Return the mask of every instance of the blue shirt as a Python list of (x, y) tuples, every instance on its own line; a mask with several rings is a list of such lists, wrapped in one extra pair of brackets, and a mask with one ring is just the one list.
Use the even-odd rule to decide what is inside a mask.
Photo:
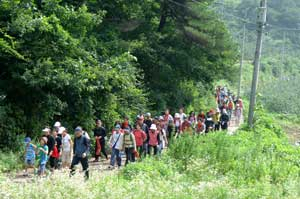
[(25, 159), (28, 160), (34, 160), (35, 158), (35, 150), (33, 146), (31, 146), (33, 145), (29, 143), (29, 145), (26, 145), (26, 150)]

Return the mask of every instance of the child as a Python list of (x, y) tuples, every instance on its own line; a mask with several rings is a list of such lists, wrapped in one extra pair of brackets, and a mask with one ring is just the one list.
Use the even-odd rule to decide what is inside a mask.
[(48, 158), (48, 150), (47, 141), (48, 141), (47, 137), (43, 137), (40, 139), (39, 154), (39, 165), (38, 174), (39, 176), (43, 176), (45, 173), (46, 165)]
[(30, 137), (26, 137), (25, 140), (24, 139), (26, 145), (25, 150), (25, 171), (24, 176), (27, 176), (28, 174), (28, 168), (34, 168), (35, 158), (35, 150), (37, 147), (33, 144), (31, 143), (31, 139)]

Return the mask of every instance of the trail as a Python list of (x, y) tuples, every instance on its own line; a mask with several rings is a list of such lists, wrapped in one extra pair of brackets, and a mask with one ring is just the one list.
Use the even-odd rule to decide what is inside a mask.
[(240, 121), (241, 122), (237, 122), (237, 119), (233, 113), (232, 119), (231, 117), (229, 128), (228, 126), (228, 133), (229, 135), (233, 135), (239, 128), (243, 123), (244, 121), (243, 113)]

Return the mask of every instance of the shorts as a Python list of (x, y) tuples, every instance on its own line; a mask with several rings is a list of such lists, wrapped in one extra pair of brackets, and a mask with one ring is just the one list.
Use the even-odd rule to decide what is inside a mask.
[(62, 158), (62, 163), (65, 164), (71, 164), (71, 152), (69, 151), (63, 151), (62, 153), (61, 160)]
[(40, 174), (45, 172), (46, 168), (46, 163), (43, 163), (39, 165), (38, 173)]
[(35, 160), (33, 159), (25, 159), (25, 165), (28, 166), (34, 166), (35, 162)]

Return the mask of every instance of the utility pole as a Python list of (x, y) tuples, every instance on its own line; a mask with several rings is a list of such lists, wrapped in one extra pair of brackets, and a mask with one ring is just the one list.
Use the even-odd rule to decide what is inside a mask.
[(255, 55), (254, 66), (252, 83), (251, 92), (250, 103), (249, 108), (248, 123), (250, 127), (253, 127), (254, 112), (256, 103), (256, 94), (258, 82), (260, 66), (260, 62), (262, 47), (263, 34), (266, 23), (267, 7), (267, 0), (261, 0), (259, 10), (257, 21), (258, 26), (257, 35), (257, 39)]
[(238, 92), (238, 97), (242, 96), (241, 95), (241, 87), (242, 77), (242, 73), (244, 58), (244, 51), (246, 32), (246, 25), (244, 22), (243, 29), (243, 35), (241, 49), (240, 67), (239, 73), (239, 77)]

